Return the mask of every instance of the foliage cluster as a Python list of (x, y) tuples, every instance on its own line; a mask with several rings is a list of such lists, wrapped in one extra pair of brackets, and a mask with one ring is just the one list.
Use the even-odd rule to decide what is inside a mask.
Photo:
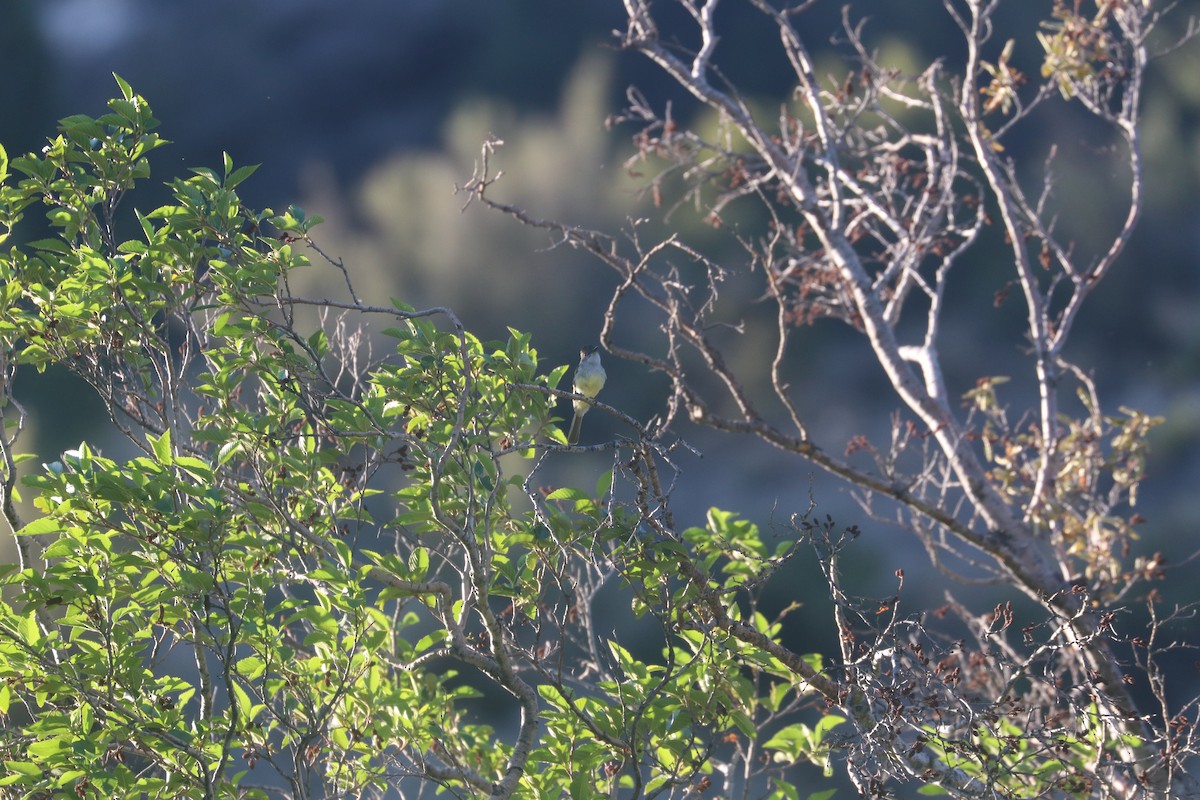
[[(464, 792), (521, 796), (606, 795), (621, 786), (644, 793), (701, 780), (718, 733), (738, 742), (793, 711), (815, 692), (769, 652), (706, 634), (698, 620), (726, 613), (726, 597), (775, 562), (753, 526), (714, 510), (708, 527), (663, 536), (615, 501), (619, 480), (609, 471), (593, 492), (536, 489), (519, 466), (565, 449), (554, 407), (565, 366), (542, 373), (526, 335), (486, 344), (469, 334), (449, 310), (370, 306), (350, 301), (309, 300), (288, 294), (288, 276), (310, 262), (297, 248), (318, 220), (293, 207), (283, 214), (245, 209), (235, 191), (253, 168), (198, 169), (171, 182), (172, 203), (134, 216), (141, 235), (121, 240), (120, 207), (162, 141), (146, 101), (120, 80), (122, 94), (101, 118), (69, 117), (44, 152), (12, 160), (20, 181), (4, 187), (4, 224), (9, 233), (23, 212), (40, 206), (59, 235), (11, 249), (2, 258), (6, 511), (18, 534), (22, 562), (3, 571), (9, 599), (0, 609), (0, 709), (7, 790), (27, 797), (69, 791), (84, 797), (363, 796), (429, 782)], [(16, 465), (36, 458), (15, 448), (27, 416), (16, 395), (21, 369), (69, 368), (101, 397), (135, 457), (110, 459), (86, 443), (35, 469), (25, 482), (41, 517), (18, 525)], [(633, 587), (639, 614), (670, 609), (688, 623), (648, 660), (593, 628), (591, 603), (600, 586), (620, 580)], [(765, 744), (778, 763), (826, 756), (832, 716), (812, 729), (798, 722), (775, 730)], [(471, 703), (487, 684), (504, 689), (520, 722), (516, 740), (496, 734)], [(383, 316), (392, 349), (378, 358), (351, 318)], [(657, 469), (648, 451), (621, 445), (616, 472)], [(756, 616), (753, 635), (770, 641), (779, 625)], [(718, 569), (712, 582), (696, 567), (679, 577), (689, 558)], [(321, 311), (311, 331), (298, 320), (310, 306)]]

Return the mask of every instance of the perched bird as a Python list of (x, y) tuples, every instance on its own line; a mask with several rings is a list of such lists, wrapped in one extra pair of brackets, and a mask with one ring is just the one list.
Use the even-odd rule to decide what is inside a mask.
[[(606, 373), (601, 363), (598, 346), (581, 349), (580, 362), (574, 374), (573, 392), (591, 398), (595, 397), (604, 386), (606, 379)], [(568, 443), (573, 445), (578, 443), (583, 416), (590, 408), (589, 404), (581, 400), (573, 400), (574, 414), (568, 437)]]

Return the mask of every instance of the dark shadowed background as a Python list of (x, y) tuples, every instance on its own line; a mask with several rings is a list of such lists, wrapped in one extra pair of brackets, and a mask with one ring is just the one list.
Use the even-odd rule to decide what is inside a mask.
[[(621, 163), (631, 151), (630, 130), (604, 128), (633, 82), (658, 100), (678, 95), (651, 66), (611, 47), (622, 16), (619, 0), (341, 0), (212, 0), (192, 3), (143, 0), (7, 0), (0, 13), (0, 138), (12, 155), (39, 148), (61, 116), (102, 113), (117, 72), (149, 100), (171, 145), (151, 159), (157, 184), (195, 166), (219, 167), (224, 150), (239, 164), (262, 163), (260, 171), (238, 190), (249, 204), (281, 209), (294, 202), (328, 220), (315, 234), (325, 251), (344, 260), (367, 300), (451, 306), (481, 338), (504, 336), (506, 325), (532, 332), (546, 368), (575, 360), (579, 345), (596, 340), (611, 284), (605, 269), (500, 216), (465, 204), (453, 189), (467, 180), (488, 134), (505, 140), (496, 163), (506, 174), (497, 191), (540, 216), (612, 229), (649, 208)], [(1200, 45), (1195, 42), (1156, 65), (1145, 98), (1148, 203), (1140, 229), (1118, 268), (1093, 297), (1077, 331), (1072, 356), (1094, 372), (1110, 411), (1124, 404), (1165, 416), (1138, 509), (1148, 519), (1139, 548), (1180, 562), (1200, 541)], [(865, 530), (855, 552), (856, 584), (868, 592), (891, 594), (895, 568), (921, 575), (925, 560), (909, 536), (864, 518), (842, 488), (762, 446), (710, 448), (703, 433), (684, 431), (706, 456), (684, 461), (676, 511), (684, 524), (699, 524), (710, 504), (734, 510), (787, 536), (786, 519), (807, 506), (811, 488), (820, 510)], [(811, 329), (811, 350), (792, 354), (800, 402), (821, 445), (837, 452), (853, 434), (882, 434), (894, 401), (862, 342), (829, 324)], [(23, 446), (50, 459), (62, 449), (104, 436), (100, 409), (63, 375), (27, 376), (17, 393), (36, 416)], [(858, 3), (874, 42), (896, 62), (920, 71), (956, 34), (939, 0)], [(1066, 135), (1059, 197), (1078, 206), (1074, 234), (1085, 244), (1119, 205), (1125, 186), (1088, 166), (1103, 146), (1067, 116), (1049, 121)], [(951, 379), (965, 390), (978, 374), (1012, 374), (1018, 388), (1029, 369), (1016, 343), (998, 352), (993, 343), (1020, 318), (1016, 305), (992, 311), (988, 298), (957, 320), (959, 348), (947, 352)], [(762, 20), (732, 1), (722, 6), (725, 35), (720, 45), (734, 77), (756, 98), (785, 97), (787, 71)], [(664, 387), (652, 379), (622, 380), (622, 364), (610, 362), (605, 399), (639, 417), (655, 413)], [(981, 263), (961, 290), (963, 299), (990, 297), (1009, 277)], [(733, 244), (682, 213), (678, 225), (737, 258)], [(1042, 161), (1048, 131), (1030, 128), (1013, 153)], [(828, 616), (813, 614), (809, 648), (834, 649)], [(805, 30), (835, 32), (841, 1), (814, 12)], [(1195, 600), (1194, 564), (1165, 589), (1178, 600)], [(751, 362), (770, 346), (753, 325), (736, 349)], [(582, 460), (567, 479), (589, 487), (606, 464)], [(941, 596), (939, 580), (912, 589), (914, 609)], [(338, 292), (338, 283), (313, 271), (310, 292)], [(134, 204), (150, 208), (166, 197), (151, 190)], [(809, 565), (804, 579), (819, 590), (817, 571)], [(601, 437), (606, 422), (590, 417)]]

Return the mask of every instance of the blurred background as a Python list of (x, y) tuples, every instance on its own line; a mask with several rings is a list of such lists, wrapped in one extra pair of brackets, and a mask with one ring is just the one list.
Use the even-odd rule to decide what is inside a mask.
[[(194, 166), (219, 167), (224, 150), (239, 164), (263, 164), (239, 192), (248, 205), (283, 209), (292, 202), (328, 220), (314, 232), (324, 251), (345, 261), (364, 300), (381, 303), (394, 296), (414, 306), (449, 305), (480, 338), (504, 337), (508, 326), (531, 332), (546, 368), (576, 361), (579, 346), (596, 341), (613, 281), (603, 267), (494, 212), (465, 204), (453, 189), (469, 180), (485, 137), (505, 140), (493, 166), (506, 172), (495, 193), (538, 216), (610, 230), (653, 210), (622, 163), (632, 152), (631, 129), (606, 130), (605, 119), (622, 109), (626, 89), (635, 84), (657, 105), (680, 94), (642, 58), (615, 50), (611, 33), (624, 20), (618, 0), (481, 0), (210, 0), (204, 3), (165, 3), (158, 0), (7, 0), (0, 21), (0, 138), (11, 156), (39, 148), (66, 114), (102, 114), (117, 72), (149, 101), (171, 145), (151, 157), (158, 185)], [(1195, 41), (1154, 65), (1145, 96), (1146, 214), (1120, 265), (1094, 294), (1076, 333), (1071, 356), (1095, 375), (1109, 412), (1126, 405), (1164, 416), (1138, 510), (1147, 518), (1138, 552), (1162, 551), (1176, 564), (1200, 543), (1200, 44)], [(811, 491), (819, 512), (865, 530), (849, 561), (853, 585), (868, 594), (890, 595), (896, 568), (929, 576), (926, 558), (909, 535), (866, 518), (845, 489), (799, 462), (751, 442), (711, 449), (703, 431), (683, 429), (704, 457), (682, 457), (676, 511), (682, 524), (701, 524), (709, 505), (732, 509), (786, 537), (788, 516), (807, 507)], [(789, 365), (802, 409), (819, 443), (836, 453), (856, 434), (885, 435), (894, 398), (859, 338), (828, 322), (807, 330)], [(1042, 162), (1052, 133), (1065, 142), (1058, 200), (1082, 249), (1099, 241), (1121, 208), (1126, 186), (1101, 157), (1108, 143), (1067, 114), (1026, 128), (1010, 152)], [(958, 347), (947, 352), (951, 379), (963, 391), (981, 374), (1013, 374), (1014, 418), (1030, 407), (1017, 302), (992, 312), (990, 298), (1009, 278), (998, 265), (974, 267), (960, 297), (978, 301), (953, 319)], [(903, 3), (860, 2), (854, 11), (869, 16), (868, 37), (891, 62), (917, 72), (938, 56), (959, 57), (957, 34), (940, 0), (909, 0)], [(24, 375), (20, 396), (36, 417), (23, 445), (49, 460), (102, 427), (101, 410), (63, 374)], [(772, 34), (758, 15), (733, 2), (722, 5), (720, 54), (749, 95), (774, 103), (788, 95), (787, 71)], [(610, 359), (605, 400), (643, 419), (659, 411), (665, 386)], [(797, 565), (815, 611), (792, 636), (829, 653), (836, 648), (815, 565)], [(674, 224), (721, 255), (744, 261), (728, 233), (712, 232), (685, 209)], [(749, 383), (769, 341), (769, 328), (752, 323), (731, 351), (745, 356)], [(838, 30), (842, 2), (827, 2), (805, 17), (815, 46)], [(562, 464), (566, 479), (587, 487), (609, 465), (582, 459)], [(940, 601), (942, 580), (909, 581), (910, 610)], [(1164, 587), (1175, 600), (1196, 600), (1195, 563)], [(654, 337), (657, 320), (626, 317), (622, 335), (635, 344)], [(339, 292), (340, 278), (315, 273), (308, 293)], [(1172, 29), (1182, 32), (1185, 13), (1200, 14), (1200, 0), (1186, 0)], [(614, 432), (594, 413), (584, 438)], [(135, 205), (150, 208), (166, 198), (150, 189)], [(847, 67), (828, 60), (831, 74), (843, 76)]]

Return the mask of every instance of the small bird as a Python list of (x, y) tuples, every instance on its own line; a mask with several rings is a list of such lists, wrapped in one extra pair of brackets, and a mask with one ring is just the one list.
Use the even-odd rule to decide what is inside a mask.
[[(593, 399), (605, 385), (606, 373), (601, 363), (598, 346), (581, 349), (580, 362), (574, 374), (573, 392)], [(574, 415), (567, 439), (569, 444), (574, 445), (578, 443), (582, 420), (591, 405), (581, 400), (573, 400)]]

